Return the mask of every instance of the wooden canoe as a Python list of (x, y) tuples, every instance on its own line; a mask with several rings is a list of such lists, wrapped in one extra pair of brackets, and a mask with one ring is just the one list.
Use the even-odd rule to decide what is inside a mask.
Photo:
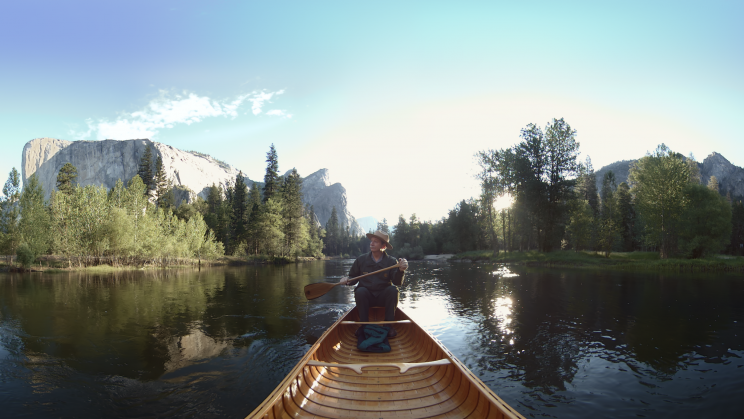
[[(359, 326), (357, 310), (353, 307), (328, 329), (273, 392), (247, 418), (287, 418), (302, 417), (325, 418), (467, 418), (524, 418), (519, 413), (499, 398), (436, 339), (414, 322), (399, 309), (396, 310), (396, 320), (393, 324), (398, 333), (397, 337), (390, 339), (391, 351), (387, 353), (362, 352), (357, 349), (355, 331)], [(383, 323), (384, 315), (382, 308), (371, 308), (370, 323)]]

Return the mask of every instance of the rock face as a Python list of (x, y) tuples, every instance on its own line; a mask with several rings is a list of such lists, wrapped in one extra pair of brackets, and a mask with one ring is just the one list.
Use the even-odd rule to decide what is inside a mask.
[[(82, 186), (92, 185), (112, 188), (120, 178), (125, 183), (137, 174), (139, 163), (147, 147), (153, 147), (153, 163), (161, 156), (166, 175), (176, 188), (176, 202), (193, 202), (197, 195), (205, 199), (212, 184), (224, 186), (239, 174), (238, 170), (205, 154), (188, 152), (163, 144), (144, 139), (120, 141), (113, 140), (97, 141), (77, 141), (73, 142), (49, 138), (38, 138), (30, 141), (24, 146), (22, 160), (22, 176), (25, 183), (31, 175), (36, 174), (48, 198), (56, 185), (57, 175), (62, 166), (68, 162), (75, 166), (78, 172), (77, 182)], [(352, 231), (362, 233), (352, 215), (348, 212), (346, 191), (340, 183), (330, 184), (327, 169), (322, 169), (303, 179), (304, 201), (314, 206), (319, 221), (325, 227), (334, 205), (337, 209), (340, 225), (350, 227)], [(254, 182), (245, 176), (245, 182), (250, 189)]]
[(728, 194), (733, 198), (744, 199), (744, 169), (733, 165), (728, 160), (718, 153), (712, 152), (703, 162), (700, 166), (701, 179), (702, 183), (707, 185), (711, 176), (715, 176), (719, 184), (719, 192), (724, 196)]
[[(32, 174), (36, 174), (45, 191), (47, 198), (55, 187), (57, 174), (63, 165), (69, 162), (77, 168), (78, 175), (77, 181), (81, 186), (94, 185), (112, 188), (120, 178), (126, 183), (137, 174), (139, 163), (147, 147), (153, 147), (153, 164), (160, 155), (167, 178), (172, 180), (174, 186), (187, 186), (192, 192), (186, 202), (192, 201), (197, 194), (206, 199), (207, 188), (213, 184), (225, 185), (227, 181), (236, 177), (238, 171), (211, 158), (182, 151), (172, 147), (144, 139), (121, 141), (112, 140), (98, 141), (80, 141), (72, 142), (47, 138), (31, 140), (24, 147), (22, 159), (22, 175), (25, 182)], [(248, 182), (249, 188), (252, 182)]]
[[(701, 177), (701, 184), (707, 185), (712, 175), (718, 179), (720, 194), (724, 196), (729, 195), (735, 199), (739, 199), (744, 198), (744, 169), (732, 164), (723, 156), (715, 152), (706, 157), (702, 163), (698, 163)], [(623, 160), (603, 167), (596, 172), (597, 188), (601, 192), (602, 181), (605, 173), (612, 170), (616, 178), (616, 183), (627, 182), (630, 167), (638, 160)]]
[(347, 210), (347, 197), (345, 188), (339, 183), (330, 184), (328, 170), (324, 168), (319, 170), (303, 179), (303, 193), (304, 201), (312, 205), (319, 222), (325, 227), (331, 215), (334, 206), (337, 212), (339, 224), (342, 226), (349, 226), (350, 232), (362, 235), (362, 230), (354, 218)]

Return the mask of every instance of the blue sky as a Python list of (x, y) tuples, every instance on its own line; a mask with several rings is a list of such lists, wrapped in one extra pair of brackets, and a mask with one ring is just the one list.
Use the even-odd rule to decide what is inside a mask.
[(691, 153), (700, 161), (715, 150), (736, 165), (744, 167), (744, 135), (739, 127), (744, 116), (744, 2), (727, 2), (397, 2), (341, 2), (41, 1), (34, 0), (0, 5), (0, 177), (21, 164), (22, 145), (34, 138), (49, 137), (73, 140), (149, 138), (178, 148), (206, 152), (243, 170), (251, 179), (262, 180), (269, 145), (276, 144), (281, 172), (296, 167), (303, 177), (321, 168), (329, 168), (332, 182), (341, 182), (347, 188), (349, 208), (354, 216), (393, 220), (401, 213), (435, 221), (462, 199), (479, 194), (473, 154), (482, 149), (508, 147), (519, 141), (519, 130), (530, 122), (543, 126), (552, 118), (563, 118), (577, 130), (583, 158), (590, 155), (596, 169), (615, 161), (640, 157), (663, 142), (684, 155)]

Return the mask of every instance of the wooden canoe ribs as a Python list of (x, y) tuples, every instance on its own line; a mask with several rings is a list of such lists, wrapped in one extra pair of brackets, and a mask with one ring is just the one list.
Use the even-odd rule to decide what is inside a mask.
[[(400, 309), (396, 310), (396, 321), (393, 325), (398, 332), (397, 337), (390, 339), (391, 351), (387, 353), (362, 352), (356, 348), (357, 340), (354, 332), (360, 325), (355, 307), (330, 327), (269, 397), (250, 414), (248, 418), (445, 418), (523, 418), (519, 413), (500, 399), (458, 360), (436, 339), (405, 315)], [(384, 318), (382, 308), (372, 308), (369, 323), (381, 323)]]

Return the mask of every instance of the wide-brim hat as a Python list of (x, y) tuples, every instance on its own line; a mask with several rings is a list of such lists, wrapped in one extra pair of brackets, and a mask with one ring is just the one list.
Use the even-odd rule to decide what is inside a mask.
[(383, 241), (388, 249), (392, 249), (393, 247), (389, 242), (389, 235), (379, 230), (378, 230), (373, 233), (368, 233), (367, 232), (366, 237), (370, 239), (373, 237), (375, 237)]

